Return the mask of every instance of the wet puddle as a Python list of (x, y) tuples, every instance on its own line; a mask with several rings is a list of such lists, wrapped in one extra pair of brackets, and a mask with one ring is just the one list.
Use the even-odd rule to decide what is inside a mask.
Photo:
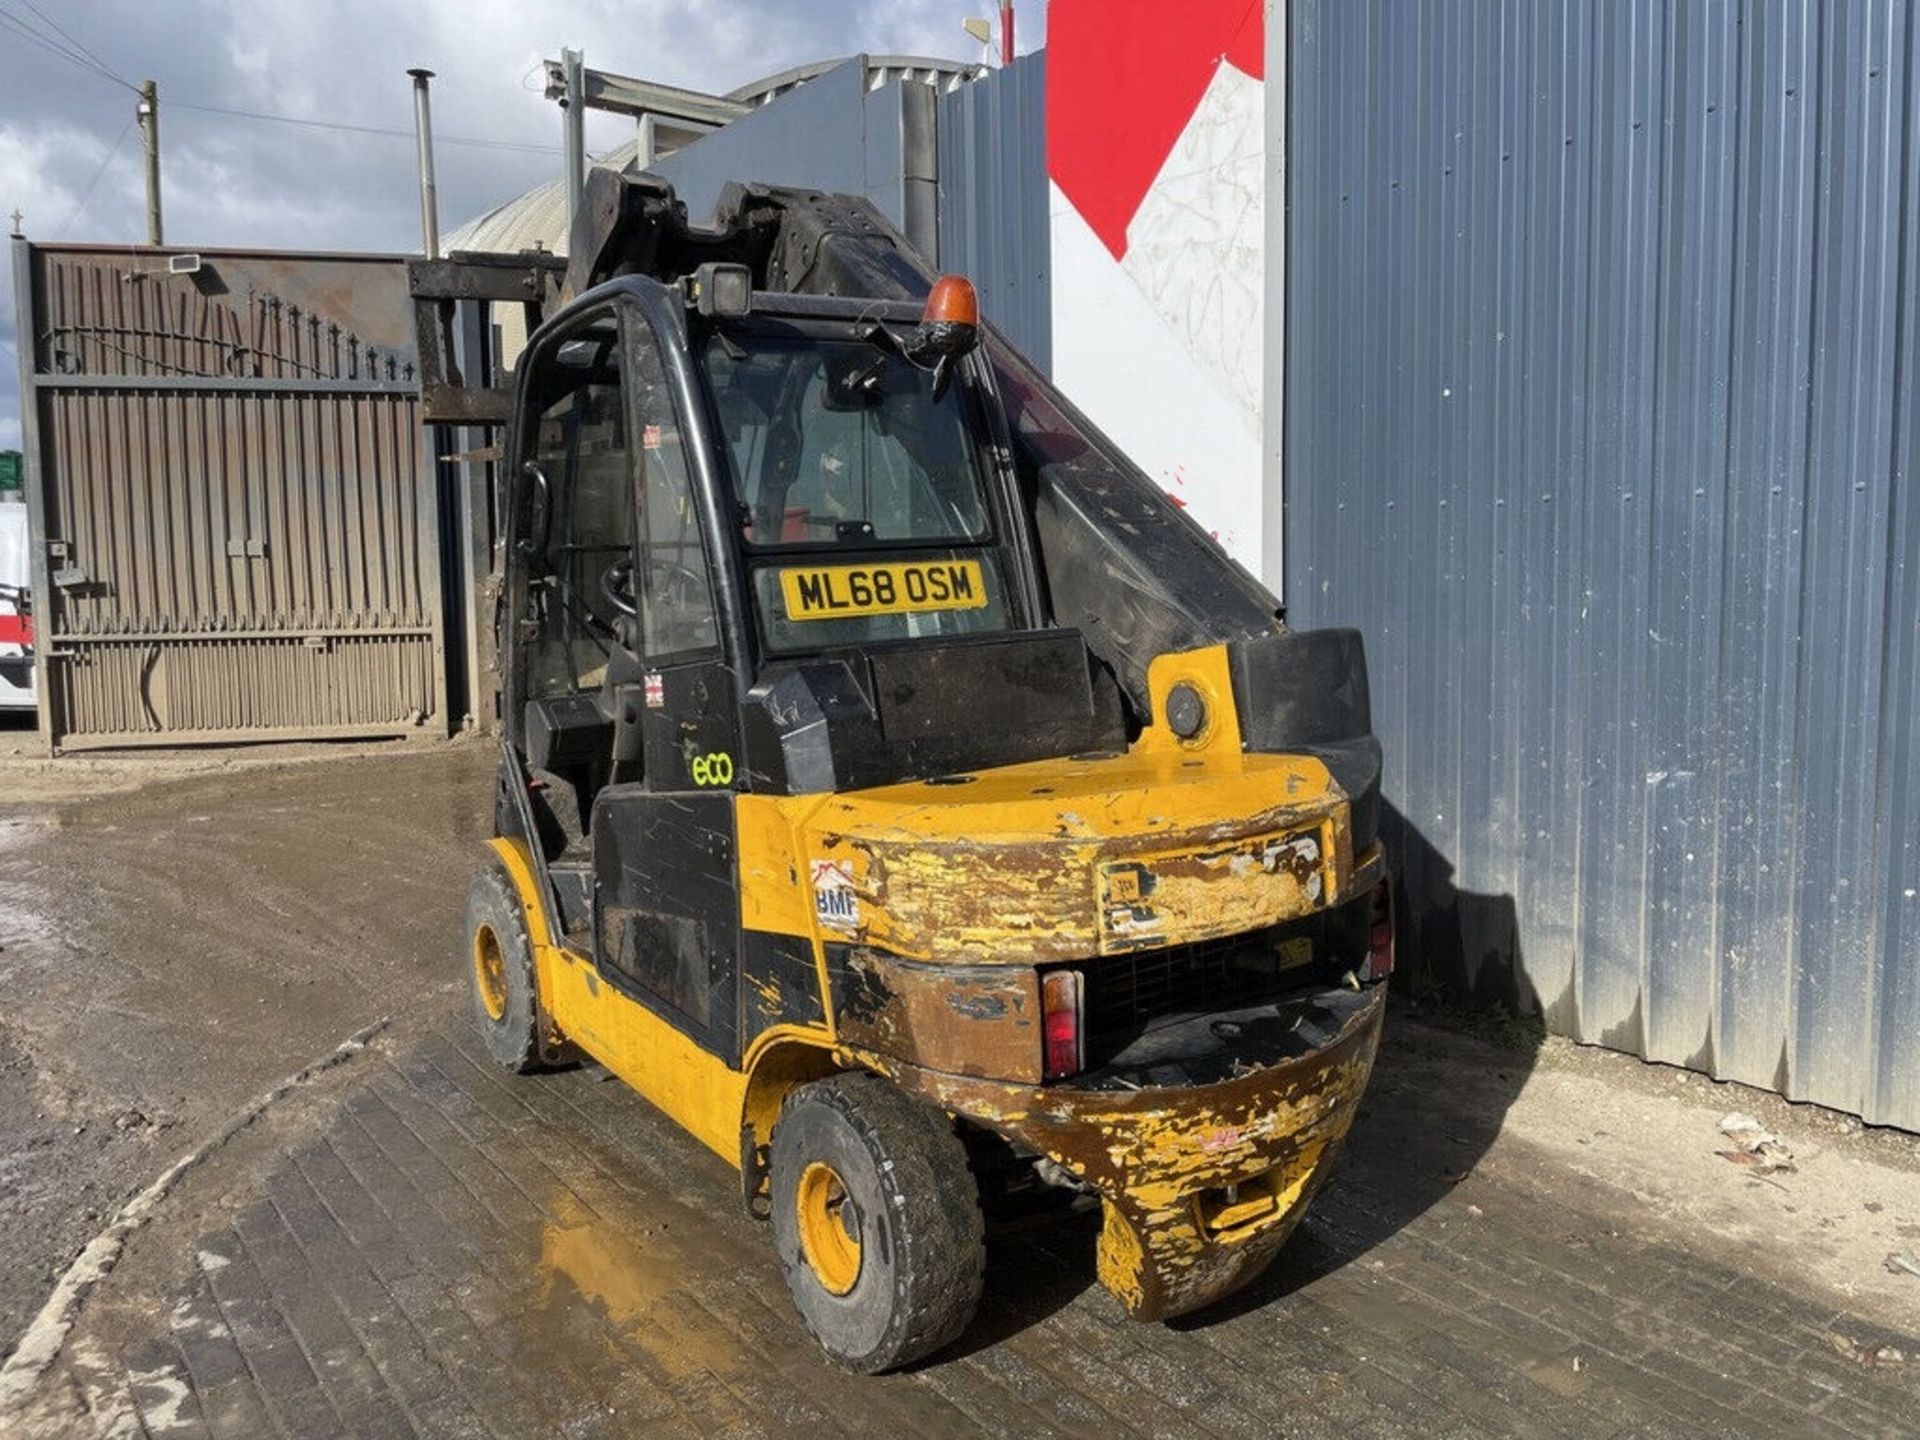
[(682, 1289), (691, 1270), (713, 1263), (714, 1256), (696, 1254), (669, 1231), (672, 1222), (640, 1215), (637, 1208), (608, 1219), (568, 1190), (551, 1195), (545, 1208), (552, 1217), (542, 1225), (535, 1271), (535, 1300), (527, 1316), (534, 1326), (556, 1336), (577, 1330), (583, 1305), (626, 1345), (646, 1356), (669, 1386), (705, 1374), (721, 1379), (743, 1370), (744, 1348)]

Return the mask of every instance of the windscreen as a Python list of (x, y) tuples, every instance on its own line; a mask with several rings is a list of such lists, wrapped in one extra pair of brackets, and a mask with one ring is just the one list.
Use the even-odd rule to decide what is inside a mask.
[(746, 508), (747, 539), (754, 544), (815, 544), (828, 546), (875, 541), (978, 540), (987, 536), (987, 511), (959, 390), (952, 386), (936, 401), (926, 372), (866, 342), (716, 335), (705, 355), (739, 502)]
[(715, 331), (701, 349), (732, 482), (763, 640), (772, 652), (817, 650), (872, 642), (1006, 630), (1011, 623), (966, 391), (958, 382), (936, 392), (930, 373), (867, 341), (820, 338), (770, 324)]

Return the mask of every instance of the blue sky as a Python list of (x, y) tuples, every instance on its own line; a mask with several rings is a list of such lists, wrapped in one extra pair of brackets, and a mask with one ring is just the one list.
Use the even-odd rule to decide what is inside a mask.
[[(996, 13), (998, 0), (582, 0), (533, 5), (515, 0), (0, 0), (0, 216), (19, 208), (30, 238), (126, 243), (145, 238), (142, 172), (130, 90), (24, 36), (23, 28), (85, 52), (125, 81), (156, 80), (160, 86), (167, 240), (171, 244), (392, 251), (418, 248), (418, 202), (411, 140), (212, 115), (191, 104), (411, 131), (410, 65), (435, 69), (434, 117), (437, 134), (537, 149), (439, 144), (435, 161), (444, 229), (558, 174), (559, 112), (541, 96), (537, 61), (569, 45), (583, 49), (591, 66), (718, 92), (805, 61), (862, 51), (981, 58), (981, 49), (960, 27), (964, 17)], [(0, 449), (20, 444), (11, 263), (0, 266)], [(1015, 29), (1023, 52), (1039, 46), (1045, 25), (1040, 0), (1023, 0)], [(591, 116), (590, 151), (628, 139), (632, 126), (616, 117)]]

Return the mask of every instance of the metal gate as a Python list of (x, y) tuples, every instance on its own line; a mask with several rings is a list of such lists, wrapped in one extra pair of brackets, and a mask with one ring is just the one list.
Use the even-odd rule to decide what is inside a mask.
[(361, 736), (444, 729), (438, 521), (432, 469), (420, 428), (411, 305), (401, 258), (35, 245), (15, 242), (26, 462), (40, 631), (41, 735), (49, 748)]

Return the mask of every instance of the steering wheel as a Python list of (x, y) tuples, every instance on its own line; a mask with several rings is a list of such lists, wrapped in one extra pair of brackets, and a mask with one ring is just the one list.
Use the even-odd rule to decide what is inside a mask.
[[(708, 583), (702, 574), (675, 561), (654, 557), (649, 568), (664, 580), (651, 589), (660, 600), (673, 599), (685, 605), (704, 606), (709, 603)], [(601, 593), (611, 607), (623, 616), (636, 617), (639, 611), (633, 588), (634, 564), (631, 558), (622, 558), (607, 566), (600, 578)]]
[(633, 561), (629, 558), (623, 558), (607, 566), (600, 577), (600, 589), (603, 597), (616, 612), (629, 617), (637, 616), (638, 608), (633, 592)]

